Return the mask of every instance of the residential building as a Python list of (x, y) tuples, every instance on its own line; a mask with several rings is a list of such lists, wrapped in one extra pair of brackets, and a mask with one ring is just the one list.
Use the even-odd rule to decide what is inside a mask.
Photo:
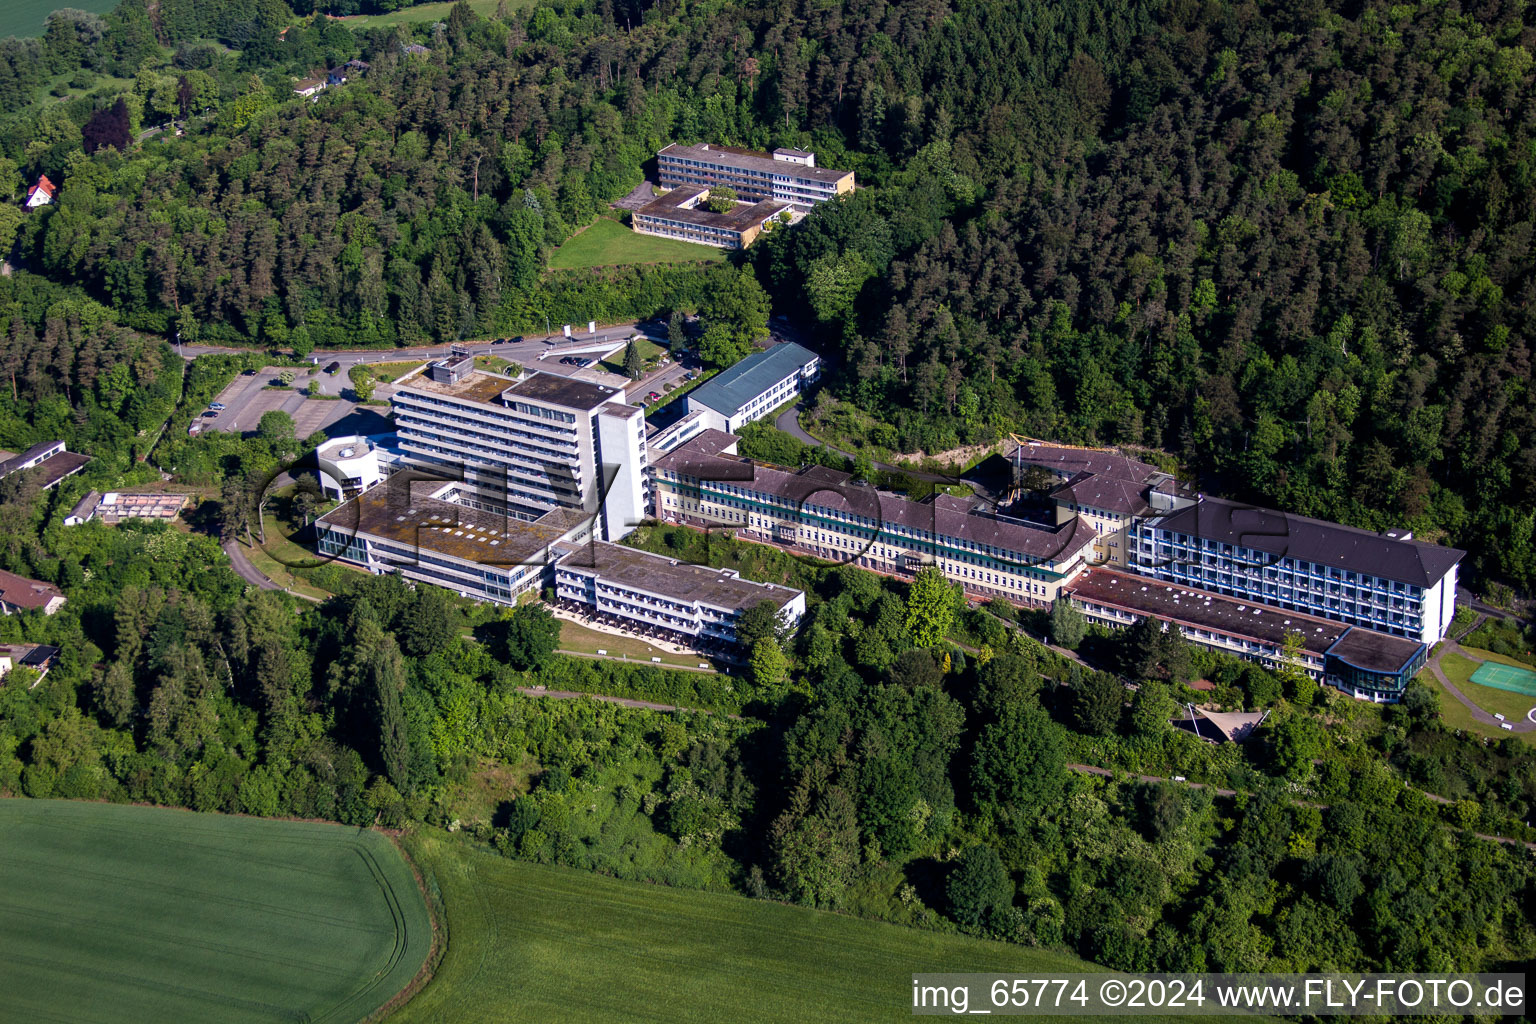
[(592, 518), (576, 510), (556, 507), (530, 522), (462, 503), (463, 487), (459, 484), (416, 478), (410, 473), (399, 473), (319, 518), (316, 523), (319, 552), (364, 567), (375, 573), (397, 572), (405, 578), (444, 587), (470, 599), (513, 605), (521, 594), (545, 584), (553, 561), (567, 550), (556, 545), (575, 544), (592, 538)]
[(775, 607), (782, 625), (793, 628), (805, 611), (805, 594), (799, 590), (745, 580), (734, 570), (708, 568), (613, 544), (594, 542), (581, 545), (554, 564), (554, 581), (557, 600), (570, 607), (593, 613), (625, 628), (654, 634), (695, 647), (735, 646), (737, 625), (744, 611), (766, 601)]
[(43, 489), (50, 489), (66, 478), (80, 471), (91, 461), (91, 457), (81, 454), (68, 452), (64, 440), (37, 443), (21, 454), (0, 451), (0, 479), (28, 470), (39, 469), (43, 472), (42, 483)]
[(1429, 644), (1442, 640), (1453, 618), (1458, 566), (1464, 551), (1415, 540), (1405, 529), (1374, 532), (1202, 495), (1198, 501), (1168, 513), (1136, 523), (1131, 532), (1134, 556), (1132, 568), (1140, 574), (1248, 601), (1320, 617)]
[(66, 599), (59, 588), (51, 583), (31, 579), (0, 569), (0, 612), (7, 615), (19, 612), (39, 610), (48, 615), (52, 615), (64, 605)]
[(313, 101), (317, 99), (319, 93), (327, 87), (327, 79), (319, 77), (309, 77), (298, 81), (293, 88), (294, 95)]
[(343, 84), (351, 77), (360, 76), (370, 70), (369, 63), (360, 59), (352, 59), (327, 71), (325, 82), (327, 86), (334, 86)]
[(1099, 567), (1083, 574), (1064, 591), (1090, 621), (1116, 628), (1130, 625), (1148, 616), (1177, 625), (1188, 641), (1278, 670), (1288, 662), (1356, 698), (1384, 701), (1398, 700), (1408, 681), (1424, 666), (1429, 650), (1428, 644), (1323, 618), (1226, 597), (1206, 591)]
[(3, 683), (13, 669), (19, 667), (31, 669), (38, 674), (31, 685), (35, 686), (57, 662), (61, 649), (52, 645), (12, 642), (0, 643), (0, 683)]
[(799, 394), (819, 378), (820, 360), (816, 354), (795, 343), (782, 343), (741, 360), (688, 393), (685, 399), (687, 412), (699, 414), (704, 427), (728, 433), (739, 430), (745, 424), (767, 415)]
[(24, 204), (27, 209), (34, 209), (51, 203), (54, 199), (57, 191), (56, 187), (46, 175), (40, 175), (35, 184), (28, 189)]
[(625, 404), (623, 390), (541, 371), (516, 379), (474, 369), (472, 356), (456, 356), (433, 363), (396, 383), (392, 399), (399, 446), (404, 464), (464, 483), (464, 502), (532, 522), (555, 508), (583, 511), (597, 520), (604, 540), (619, 540), (641, 521), (648, 505), (648, 459), (644, 438), (643, 409)]
[(816, 167), (814, 153), (781, 148), (769, 154), (707, 144), (689, 146), (670, 144), (658, 152), (658, 168), (662, 186), (671, 189), (689, 185), (707, 188), (721, 186), (732, 187), (741, 199), (753, 203), (770, 200), (807, 208), (851, 192), (855, 189), (855, 173)]
[(95, 511), (102, 498), (101, 492), (91, 490), (76, 503), (68, 514), (64, 517), (63, 524), (67, 526), (80, 525), (91, 520), (95, 516)]
[(816, 466), (797, 471), (751, 461), (736, 455), (736, 436), (709, 428), (656, 460), (654, 472), (655, 511), (658, 518), (704, 526), (728, 526), (747, 538), (788, 547), (821, 558), (846, 562), (892, 575), (910, 576), (923, 566), (936, 566), (978, 598), (1001, 597), (1022, 605), (1043, 606), (1090, 564), (1095, 533), (1077, 518), (1062, 526), (1047, 526), (998, 515), (977, 499), (965, 500), (941, 494), (919, 502), (856, 482), (847, 474)]
[(796, 218), (791, 204), (770, 199), (751, 203), (737, 203), (732, 210), (722, 213), (713, 211), (702, 205), (711, 193), (705, 186), (690, 185), (676, 188), (633, 212), (631, 228), (638, 233), (731, 249), (744, 249), (777, 223), (786, 223)]

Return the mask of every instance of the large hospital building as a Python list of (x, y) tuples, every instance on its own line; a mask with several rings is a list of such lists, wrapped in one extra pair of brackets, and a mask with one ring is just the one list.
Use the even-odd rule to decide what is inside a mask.
[(816, 373), (815, 357), (795, 345), (757, 355), (712, 392), (702, 388), (683, 420), (647, 438), (643, 414), (617, 388), (542, 372), (512, 378), (475, 369), (470, 358), (441, 359), (399, 383), (394, 394), (399, 458), (413, 473), (398, 472), (320, 519), (320, 550), (378, 571), (394, 571), (483, 600), (511, 602), (528, 589), (551, 588), (557, 602), (693, 644), (728, 643), (735, 618), (750, 605), (769, 600), (789, 622), (804, 612), (804, 595), (613, 545), (647, 517), (729, 530), (748, 539), (901, 577), (935, 566), (974, 597), (1043, 608), (1065, 595), (1097, 623), (1118, 627), (1149, 617), (1177, 624), (1191, 641), (1271, 666), (1290, 656), (1312, 675), (1362, 699), (1394, 700), (1451, 625), (1461, 552), (1394, 530), (1372, 532), (1193, 493), (1156, 466), (1109, 452), (1022, 442), (1009, 454), (1017, 482), (1046, 495), (1052, 514), (1043, 522), (1003, 514), (985, 500), (939, 494), (922, 502), (885, 492), (821, 466), (795, 471), (743, 458), (729, 431), (787, 401)]

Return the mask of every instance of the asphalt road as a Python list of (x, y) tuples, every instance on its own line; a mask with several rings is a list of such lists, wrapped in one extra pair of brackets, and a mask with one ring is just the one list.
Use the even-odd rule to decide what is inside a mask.
[[(311, 364), (323, 367), (334, 361), (342, 363), (337, 377), (344, 380), (351, 366), (359, 364), (419, 360), (423, 361), (446, 357), (453, 346), (441, 344), (397, 349), (317, 350), (311, 354)], [(519, 345), (493, 345), (490, 338), (456, 344), (477, 355), (494, 354), (517, 360), (530, 359), (548, 347), (557, 351), (556, 365), (558, 365), (558, 350), (578, 347), (573, 343), (568, 343), (561, 332), (548, 335), (529, 334)], [(180, 347), (182, 357), (190, 360), (201, 354), (255, 352), (261, 349), (188, 344)], [(658, 325), (652, 322), (599, 326), (597, 334), (624, 339), (638, 326), (649, 328), (645, 333), (653, 333)], [(664, 339), (666, 329), (663, 323), (659, 328)], [(585, 335), (585, 324), (580, 332)]]

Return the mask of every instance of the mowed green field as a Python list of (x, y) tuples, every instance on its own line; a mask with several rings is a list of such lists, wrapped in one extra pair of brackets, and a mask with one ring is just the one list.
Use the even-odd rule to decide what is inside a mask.
[(636, 233), (616, 221), (606, 218), (601, 218), (567, 241), (550, 256), (550, 269), (574, 269), (642, 263), (705, 261), (720, 261), (725, 258), (726, 250), (709, 246)]
[(431, 943), (431, 919), (409, 866), (385, 835), (349, 827), (199, 814), (179, 810), (9, 798), (0, 802), (0, 1013), (4, 1020), (122, 1024), (192, 1021), (239, 1024), (298, 1020), (352, 1024), (375, 1011), (409, 983), (426, 959)]
[[(400, 24), (446, 21), (456, 0), (444, 0), (444, 2), (425, 3), (385, 14), (348, 16), (340, 19), (349, 29), (390, 27)], [(489, 18), (494, 15), (500, 0), (467, 0), (471, 8), (482, 17)], [(507, 7), (510, 12), (533, 6), (534, 0), (507, 0)]]
[(43, 33), (47, 16), (55, 10), (70, 8), (103, 15), (114, 8), (120, 0), (18, 0), (3, 0), (0, 4), (0, 38), (12, 37), (40, 37)]
[(439, 834), (409, 839), (411, 854), (423, 871), (434, 874), (445, 898), (450, 939), (446, 955), (429, 985), (390, 1019), (390, 1024), (507, 1024), (560, 1021), (564, 1024), (731, 1022), (736, 1024), (910, 1021), (912, 972), (1091, 972), (1100, 969), (1064, 954), (915, 930), (742, 897), (660, 887), (501, 858)]

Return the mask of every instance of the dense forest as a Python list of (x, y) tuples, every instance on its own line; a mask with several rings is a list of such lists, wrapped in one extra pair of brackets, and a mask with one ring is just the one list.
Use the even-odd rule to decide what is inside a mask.
[[(250, 486), (314, 442), (279, 430), (187, 439), (184, 425), (238, 371), (315, 348), (457, 340), (569, 321), (703, 312), (726, 363), (772, 310), (799, 320), (833, 366), (823, 402), (859, 409), (870, 448), (933, 452), (1018, 431), (1051, 439), (1161, 448), (1211, 488), (1369, 527), (1400, 525), (1471, 548), (1474, 582), (1536, 583), (1536, 427), (1531, 390), (1533, 32), (1518, 4), (1135, 2), (545, 3), (484, 18), (462, 3), (441, 23), (358, 29), (273, 0), (127, 0), (108, 16), (55, 13), (42, 39), (0, 42), (0, 242), (13, 272), (0, 277), (0, 445), (62, 437), (97, 460), (52, 492), (24, 473), (0, 482), (0, 567), (59, 583), (69, 600), (59, 614), (0, 618), (0, 639), (58, 644), (61, 662), (38, 683), (19, 667), (0, 685), (0, 793), (164, 803), (220, 811), (465, 830), (506, 855), (1072, 950), (1119, 969), (1498, 969), (1536, 955), (1536, 866), (1525, 847), (1484, 838), (1532, 839), (1536, 756), (1516, 737), (1490, 742), (1445, 727), (1426, 685), (1386, 710), (1186, 645), (1176, 631), (1090, 632), (1071, 612), (967, 607), (933, 574), (908, 584), (657, 526), (632, 543), (808, 590), (811, 610), (794, 636), (757, 622), (744, 670), (725, 678), (562, 658), (547, 612), (468, 607), (440, 590), (328, 568), (323, 602), (245, 588), (218, 543), (251, 527)], [(550, 272), (549, 253), (641, 181), (657, 148), (672, 141), (814, 148), (822, 165), (856, 169), (862, 188), (729, 262)], [(148, 480), (162, 468), (209, 492), (184, 531), (163, 523), (59, 525), (84, 489)], [(1169, 724), (1186, 700), (1272, 713), (1248, 745), (1209, 746)], [(528, 695), (537, 683), (682, 705), (674, 714)], [(370, 70), (305, 102), (293, 82), (355, 57)], [(179, 359), (169, 341), (255, 345), (260, 354)], [(62, 187), (54, 204), (23, 215), (14, 201), (40, 173)], [(1237, 793), (1081, 773), (1076, 764), (1215, 784)], [(1092, 671), (1028, 638), (1047, 630), (1110, 671)], [(762, 429), (746, 439), (760, 451), (790, 447)], [(337, 14), (393, 6), (340, 0)]]
[[(56, 525), (73, 493), (38, 500), (0, 487), (0, 516), (34, 571), (60, 581), (70, 598), (60, 613), (0, 619), (0, 636), (58, 644), (62, 659), (41, 681), (17, 667), (0, 687), (0, 792), (29, 796), (142, 801), (214, 811), (464, 830), (505, 855), (636, 879), (780, 899), (923, 927), (1071, 949), (1114, 968), (1186, 970), (1496, 970), (1536, 953), (1536, 864), (1524, 849), (1475, 836), (1480, 830), (1520, 837), (1536, 797), (1536, 756), (1514, 737), (1493, 746), (1443, 728), (1432, 692), (1416, 683), (1408, 702), (1382, 713), (1310, 684), (1193, 650), (1174, 635), (1076, 636), (1141, 684), (1129, 695), (1118, 676), (1088, 672), (1019, 633), (1008, 607), (966, 609), (939, 576), (904, 585), (849, 566), (817, 566), (748, 545), (715, 543), (712, 559), (810, 587), (812, 613), (797, 637), (777, 636), (767, 615), (746, 674), (709, 678), (555, 655), (557, 628), (542, 606), (475, 610), (440, 589), (341, 571), (336, 596), (322, 604), (241, 586), (214, 538), (161, 523)], [(1245, 746), (1212, 747), (1169, 724), (1195, 672), (1219, 681), (1219, 702), (1272, 709), (1272, 725)], [(688, 703), (701, 710), (664, 713), (526, 694), (535, 682)], [(1175, 773), (1237, 789), (1236, 798), (1177, 783), (1138, 783), (1081, 774), (1068, 765), (1085, 760), (1169, 777)], [(704, 538), (681, 528), (648, 528), (635, 542), (694, 558)]]
[[(78, 287), (135, 330), (295, 349), (483, 336), (566, 319), (619, 319), (696, 308), (721, 277), (686, 268), (546, 273), (547, 253), (639, 181), (654, 150), (673, 140), (814, 147), (823, 165), (855, 168), (865, 189), (756, 247), (750, 262), (780, 310), (804, 318), (844, 369), (833, 390), (873, 417), (864, 441), (885, 449), (938, 451), (1014, 431), (1065, 441), (1144, 445), (1172, 452), (1210, 488), (1372, 528), (1402, 525), (1471, 549), (1473, 579), (1536, 582), (1536, 421), (1529, 392), (1533, 227), (1532, 36), (1522, 6), (1487, 2), (1430, 6), (1188, 3), (734, 4), (705, 12), (667, 1), (644, 9), (560, 2), (484, 19), (462, 4), (441, 24), (372, 29), (295, 16), (275, 0), (253, 5), (126, 2), (108, 17), (56, 15), (42, 40), (7, 44), (0, 66), (14, 110), (0, 126), (0, 190), (42, 171), (65, 185), (59, 202), (14, 227), (26, 266)], [(293, 78), (356, 57), (370, 61), (369, 73), (306, 104), (291, 94)], [(132, 87), (30, 103), (48, 76), (132, 75)], [(194, 119), (186, 137), (80, 150), (185, 115)]]

